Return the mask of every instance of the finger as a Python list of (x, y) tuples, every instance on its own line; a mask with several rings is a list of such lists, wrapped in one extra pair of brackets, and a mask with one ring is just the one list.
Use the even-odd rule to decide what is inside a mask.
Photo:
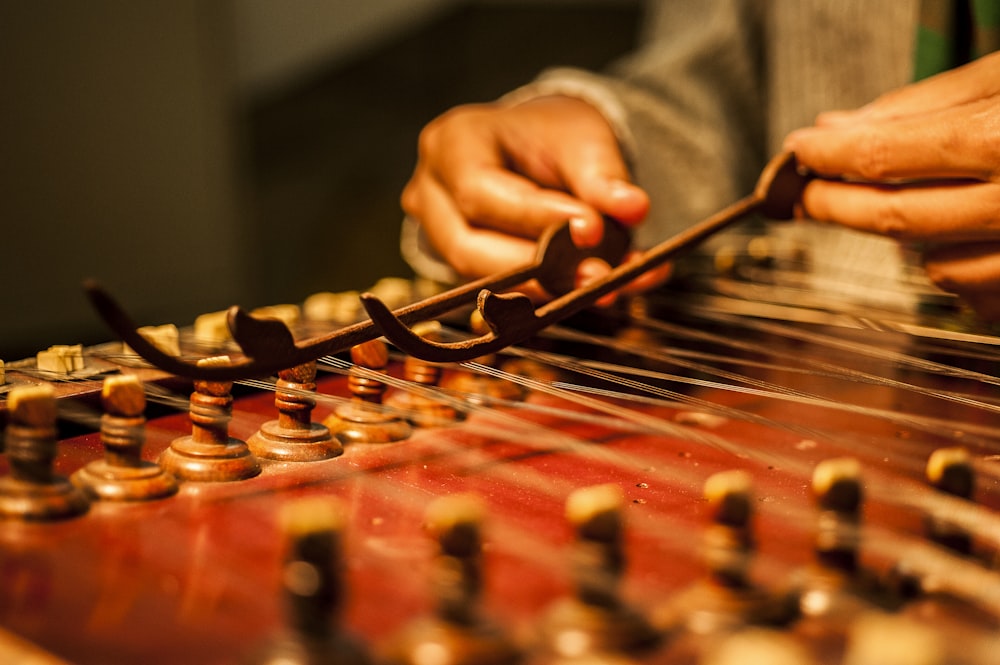
[[(600, 214), (609, 216), (626, 227), (634, 227), (647, 217), (650, 203), (648, 193), (628, 180), (628, 173), (617, 147), (601, 146), (580, 147), (571, 140), (569, 151), (562, 161), (565, 165), (563, 176), (573, 194)], [(589, 247), (597, 245), (603, 237), (604, 219), (588, 216), (579, 216), (570, 221), (574, 242), (581, 247)]]
[[(575, 99), (543, 98), (517, 107), (534, 118), (549, 118), (531, 132), (524, 133), (522, 125), (511, 123), (497, 127), (497, 137), (505, 152), (512, 160), (514, 168), (537, 182), (566, 191), (601, 214), (612, 217), (628, 227), (643, 221), (648, 211), (649, 198), (645, 191), (633, 184), (616, 136), (605, 118), (589, 104)], [(600, 238), (600, 225), (592, 218), (584, 218), (591, 226), (594, 242)], [(538, 143), (538, 136), (544, 137), (544, 142)]]
[(451, 189), (458, 211), (471, 225), (498, 230), (524, 238), (535, 239), (550, 226), (574, 220), (574, 240), (583, 246), (591, 246), (600, 240), (599, 231), (596, 235), (591, 230), (602, 225), (601, 214), (594, 208), (566, 193), (541, 187), (524, 177), (499, 168), (468, 171), (451, 181)]
[[(647, 271), (618, 290), (599, 299), (596, 304), (602, 307), (611, 306), (621, 295), (636, 295), (650, 290), (664, 283), (672, 273), (672, 264), (668, 263)], [(593, 257), (585, 260), (578, 266), (576, 288), (585, 286), (605, 277), (613, 269), (604, 261)], [(632, 252), (626, 258), (626, 262), (637, 260), (642, 256), (642, 252)]]
[(553, 298), (537, 281), (533, 279), (508, 289), (505, 293), (519, 293), (528, 297), (536, 306), (549, 301)]
[(1000, 239), (1000, 186), (992, 183), (941, 182), (904, 186), (885, 186), (813, 180), (806, 187), (802, 196), (802, 207), (807, 216), (814, 219), (834, 222), (858, 230), (872, 232), (902, 240), (915, 240), (945, 242), (991, 240)]
[(854, 110), (826, 112), (817, 117), (816, 124), (826, 126), (845, 125), (855, 123), (867, 123), (926, 113), (964, 104), (1000, 93), (1000, 77), (996, 74), (1000, 65), (1000, 54), (991, 54), (969, 64), (894, 90), (882, 95), (871, 103)]
[[(627, 295), (634, 295), (646, 292), (662, 285), (669, 279), (673, 271), (673, 263), (666, 263), (650, 270), (644, 273), (628, 284), (621, 291)], [(641, 257), (641, 252), (633, 252), (626, 258), (626, 262), (635, 260)]]
[(561, 146), (561, 174), (570, 191), (582, 201), (592, 206), (601, 213), (610, 216), (627, 226), (635, 226), (647, 216), (649, 207), (649, 196), (644, 190), (631, 182), (631, 177), (616, 139), (609, 129), (607, 134), (602, 133), (591, 141), (567, 141)]
[(496, 111), (488, 105), (468, 105), (452, 109), (428, 124), (420, 134), (418, 145), (418, 164), (408, 189), (418, 189), (424, 186), (442, 190), (447, 193), (458, 213), (468, 223), (489, 227), (525, 238), (534, 239), (548, 226), (588, 212), (580, 204), (566, 209), (566, 197), (550, 199), (557, 207), (553, 210), (540, 198), (541, 188), (526, 178), (511, 173), (492, 126), (496, 118)]
[(466, 278), (473, 279), (507, 271), (532, 262), (536, 251), (536, 243), (530, 240), (514, 237), (504, 233), (470, 226), (458, 211), (453, 201), (439, 185), (432, 183), (421, 187), (420, 194), (422, 216), (418, 218), (430, 243), (443, 259), (453, 267), (457, 273)]
[[(611, 270), (610, 265), (604, 261), (595, 257), (590, 257), (581, 262), (577, 267), (576, 280), (576, 288), (583, 288), (605, 277)], [(599, 307), (610, 307), (617, 300), (618, 292), (611, 292), (600, 297), (594, 304)]]
[(990, 320), (1000, 320), (1000, 242), (940, 246), (927, 252), (924, 257), (924, 264), (930, 279), (940, 288), (957, 294), (967, 301), (981, 317)]
[(939, 246), (925, 252), (924, 263), (929, 277), (936, 285), (945, 290), (954, 292), (980, 290), (992, 290), (997, 291), (1000, 286), (1000, 241), (991, 243), (967, 243)]
[[(490, 228), (524, 238), (535, 239), (548, 227), (574, 219), (573, 237), (579, 246), (594, 246), (601, 238), (601, 214), (591, 206), (565, 192), (552, 188), (560, 185), (551, 168), (539, 168), (529, 177), (512, 171), (507, 161), (523, 146), (508, 144), (487, 125), (461, 123), (454, 131), (451, 127), (423, 133), (421, 151), (429, 156), (423, 165), (426, 176), (437, 181), (443, 190), (450, 193), (460, 214), (471, 224), (484, 228)], [(447, 144), (447, 150), (440, 149), (440, 144)]]
[(988, 99), (927, 114), (877, 123), (831, 127), (814, 127), (797, 130), (786, 137), (785, 148), (795, 153), (801, 165), (821, 175), (878, 182), (894, 180), (944, 178), (968, 178), (986, 180), (994, 175), (1000, 161), (995, 133), (997, 101)]

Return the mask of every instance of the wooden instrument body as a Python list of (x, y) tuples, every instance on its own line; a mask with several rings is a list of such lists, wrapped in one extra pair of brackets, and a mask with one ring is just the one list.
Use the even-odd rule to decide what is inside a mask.
[[(528, 642), (549, 605), (571, 591), (568, 550), (573, 537), (564, 517), (564, 500), (575, 487), (612, 482), (625, 492), (627, 571), (621, 594), (642, 608), (656, 608), (703, 576), (700, 542), (705, 525), (702, 483), (714, 472), (737, 468), (752, 474), (758, 512), (754, 525), (760, 558), (753, 574), (765, 587), (779, 589), (812, 560), (815, 518), (809, 473), (818, 461), (848, 455), (858, 458), (871, 485), (864, 516), (883, 546), (865, 561), (883, 570), (896, 563), (884, 543), (888, 533), (906, 543), (922, 542), (923, 515), (905, 502), (909, 491), (923, 496), (924, 463), (934, 449), (964, 444), (987, 472), (997, 451), (996, 414), (891, 383), (900, 380), (936, 391), (957, 390), (974, 399), (993, 400), (996, 386), (915, 370), (889, 355), (879, 358), (766, 331), (720, 327), (714, 332), (738, 338), (744, 350), (716, 349), (733, 359), (713, 366), (763, 383), (729, 381), (741, 389), (721, 389), (719, 376), (650, 359), (605, 347), (584, 351), (621, 364), (683, 376), (692, 383), (638, 378), (671, 396), (659, 404), (557, 389), (531, 390), (525, 402), (477, 408), (460, 424), (420, 430), (400, 444), (348, 446), (343, 457), (308, 463), (264, 462), (260, 477), (229, 483), (185, 483), (177, 496), (147, 503), (94, 503), (86, 516), (53, 523), (0, 522), (0, 626), (74, 663), (243, 663), (284, 625), (280, 583), (283, 544), (276, 518), (283, 504), (305, 496), (337, 496), (348, 506), (346, 576), (349, 593), (342, 624), (376, 649), (408, 622), (432, 610), (427, 577), (435, 546), (422, 530), (422, 511), (435, 496), (475, 491), (487, 504), (485, 612), (518, 639)], [(244, 440), (275, 415), (273, 393), (240, 394), (229, 432)], [(902, 334), (801, 327), (797, 329), (873, 343), (889, 352), (927, 358), (926, 344)], [(56, 469), (65, 476), (103, 454), (97, 432), (62, 440)], [(191, 432), (186, 413), (151, 418), (143, 457), (154, 461), (175, 437)], [(976, 498), (985, 515), (1000, 506), (994, 474), (982, 473)], [(662, 335), (654, 348), (712, 351), (717, 342), (686, 342)], [(948, 359), (996, 375), (996, 361), (989, 355)], [(957, 423), (949, 434), (906, 422), (910, 415)], [(346, 397), (345, 377), (320, 379), (319, 392)], [(610, 386), (593, 377), (581, 382), (643, 397), (667, 397), (625, 386)], [(648, 662), (672, 662), (669, 643)], [(884, 377), (882, 384), (848, 376), (849, 371)], [(333, 409), (321, 400), (313, 418), (320, 420)], [(815, 362), (845, 370), (839, 377), (818, 368)], [(986, 635), (988, 626), (967, 625), (976, 635)], [(977, 434), (961, 429), (965, 424), (985, 429)], [(580, 381), (563, 371), (564, 381)]]

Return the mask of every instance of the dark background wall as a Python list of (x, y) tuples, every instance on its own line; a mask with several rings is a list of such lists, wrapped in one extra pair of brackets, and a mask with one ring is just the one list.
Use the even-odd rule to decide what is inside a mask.
[(79, 284), (87, 276), (103, 277), (143, 318), (168, 320), (242, 296), (241, 278), (250, 255), (238, 226), (237, 141), (228, 91), (233, 90), (226, 7), (196, 0), (142, 1), (0, 0), (0, 226), (3, 236), (0, 281), (0, 359), (22, 358), (50, 345), (95, 341), (109, 336), (87, 306)]
[(190, 323), (197, 314), (239, 303), (249, 306), (300, 301), (314, 291), (365, 288), (382, 276), (410, 274), (398, 254), (399, 193), (415, 161), (416, 136), (424, 123), (456, 103), (491, 100), (554, 63), (599, 68), (634, 46), (640, 14), (637, 2), (550, 1), (456, 2), (358, 47), (254, 87), (240, 80), (239, 0), (215, 3), (195, 0), (0, 2), (0, 213), (5, 247), (0, 262), (0, 359), (24, 357), (51, 344), (105, 341), (109, 336), (85, 303), (79, 284), (86, 276), (98, 276), (133, 310), (140, 323)]

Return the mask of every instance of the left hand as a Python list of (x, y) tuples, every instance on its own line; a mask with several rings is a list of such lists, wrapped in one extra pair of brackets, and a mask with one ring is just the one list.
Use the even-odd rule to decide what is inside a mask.
[(797, 130), (786, 138), (784, 149), (794, 151), (801, 165), (829, 179), (812, 180), (803, 194), (802, 205), (805, 216), (928, 246), (923, 259), (930, 278), (940, 287), (964, 297), (984, 319), (1000, 319), (1000, 52), (946, 73), (893, 91), (857, 110), (820, 114), (814, 127)]

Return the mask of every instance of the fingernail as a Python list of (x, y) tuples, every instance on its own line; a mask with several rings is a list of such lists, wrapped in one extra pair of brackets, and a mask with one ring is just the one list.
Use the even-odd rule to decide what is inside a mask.
[(608, 182), (608, 187), (610, 196), (615, 199), (627, 199), (636, 195), (638, 188), (633, 184), (627, 181), (619, 179), (613, 179)]
[(572, 217), (568, 220), (570, 235), (575, 245), (579, 247), (586, 247), (594, 245), (593, 233), (590, 225), (587, 219), (578, 216)]

